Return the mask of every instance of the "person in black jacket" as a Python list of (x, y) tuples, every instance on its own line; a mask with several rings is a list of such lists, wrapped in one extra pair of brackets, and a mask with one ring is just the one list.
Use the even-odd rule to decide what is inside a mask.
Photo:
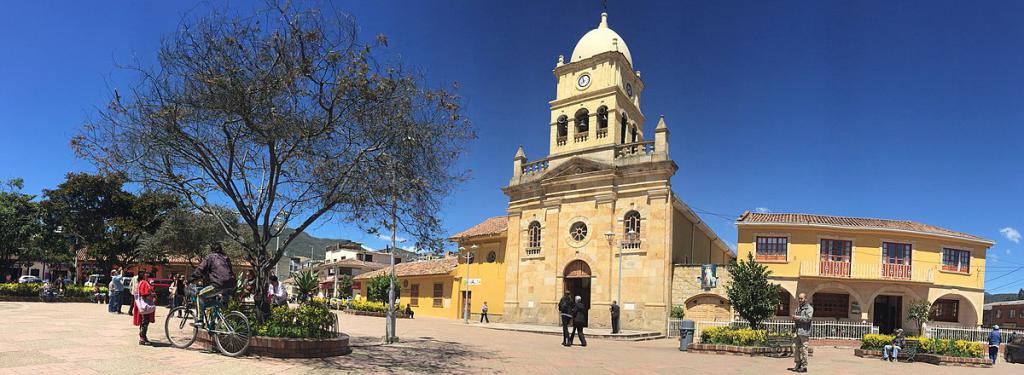
[(570, 334), (568, 328), (569, 325), (572, 320), (572, 313), (573, 303), (569, 291), (566, 290), (558, 305), (558, 309), (561, 321), (563, 333), (563, 339), (562, 346), (570, 346)]
[(620, 331), (619, 327), (620, 309), (620, 305), (617, 305), (617, 301), (613, 301), (610, 307), (610, 311), (612, 328), (612, 334), (616, 334)]
[(578, 333), (582, 347), (586, 347), (587, 345), (584, 334), (583, 329), (587, 321), (587, 308), (580, 296), (575, 296), (575, 302), (572, 313), (573, 319), (573, 330), (569, 337), (569, 345), (570, 347), (575, 337)]
[(197, 294), (200, 310), (204, 310), (205, 301), (213, 298), (219, 295), (223, 295), (229, 297), (234, 294), (237, 282), (232, 270), (230, 261), (223, 249), (220, 243), (214, 243), (211, 247), (211, 253), (204, 258), (197, 268), (193, 271), (192, 278), (204, 280), (206, 286), (200, 290)]

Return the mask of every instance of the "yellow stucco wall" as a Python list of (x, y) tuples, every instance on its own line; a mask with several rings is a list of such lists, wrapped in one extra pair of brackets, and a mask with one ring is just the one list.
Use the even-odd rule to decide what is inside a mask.
[[(483, 303), (487, 301), (489, 317), (503, 316), (506, 278), (505, 255), (506, 247), (503, 233), (500, 237), (495, 237), (479, 239), (469, 239), (459, 245), (475, 256), (473, 264), (467, 264), (464, 258), (460, 258), (458, 266), (451, 274), (457, 282), (456, 295), (461, 296), (458, 287), (466, 288), (464, 281), (468, 268), (468, 279), (480, 279), (480, 283), (476, 285), (470, 285), (467, 289), (471, 292), (470, 305), (470, 311), (472, 315), (478, 315), (481, 311)], [(495, 252), (495, 262), (488, 262), (488, 256), (490, 252)], [(475, 250), (471, 249), (472, 245), (480, 246)], [(459, 305), (461, 310), (462, 303), (461, 299)], [(462, 316), (457, 314), (456, 318)]]

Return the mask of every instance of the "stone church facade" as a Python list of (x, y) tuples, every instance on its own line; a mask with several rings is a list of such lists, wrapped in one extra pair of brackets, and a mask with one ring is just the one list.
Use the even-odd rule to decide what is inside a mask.
[[(673, 192), (670, 179), (679, 168), (669, 155), (669, 130), (663, 116), (650, 131), (640, 105), (645, 85), (635, 68), (628, 47), (618, 34), (608, 27), (607, 14), (603, 14), (599, 26), (585, 34), (567, 59), (560, 55), (554, 73), (557, 82), (555, 99), (550, 102), (550, 138), (548, 156), (529, 161), (521, 147), (514, 156), (511, 181), (502, 189), (509, 199), (505, 237), (503, 322), (558, 324), (557, 303), (564, 291), (581, 296), (589, 308), (589, 327), (610, 327), (609, 305), (616, 300), (622, 307), (622, 329), (664, 332), (673, 301), (685, 301), (689, 297), (673, 295), (674, 268), (680, 264), (726, 263), (735, 257), (731, 249)], [(474, 239), (454, 238), (464, 249)]]

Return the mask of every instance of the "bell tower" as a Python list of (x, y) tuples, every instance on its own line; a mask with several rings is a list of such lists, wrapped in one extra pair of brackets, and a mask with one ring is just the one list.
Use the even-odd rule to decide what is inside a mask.
[(631, 56), (625, 41), (614, 31), (608, 27), (607, 13), (602, 13), (599, 25), (585, 34), (576, 45), (567, 63), (564, 56), (559, 56), (554, 72), (557, 81), (555, 99), (549, 102), (551, 111), (549, 156), (572, 155), (610, 161), (614, 156), (614, 146), (644, 140), (643, 124), (645, 119), (640, 109), (640, 97), (644, 87), (639, 72), (634, 70)]

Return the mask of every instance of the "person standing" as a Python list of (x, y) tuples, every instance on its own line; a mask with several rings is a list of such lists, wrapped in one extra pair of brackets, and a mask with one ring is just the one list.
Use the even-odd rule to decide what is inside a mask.
[(998, 356), (999, 348), (1001, 341), (1000, 329), (998, 325), (993, 325), (992, 330), (989, 334), (988, 340), (989, 350), (989, 357), (993, 365), (995, 364)]
[(570, 335), (568, 327), (572, 320), (572, 315), (571, 313), (573, 305), (569, 291), (565, 291), (564, 295), (559, 302), (558, 307), (561, 320), (563, 335), (563, 341), (562, 345), (567, 347), (570, 346)]
[(610, 311), (612, 328), (612, 334), (618, 334), (620, 330), (619, 328), (620, 308), (618, 304), (617, 306), (617, 301), (613, 301), (610, 307)]
[(130, 280), (129, 288), (131, 296), (132, 302), (129, 306), (129, 310), (128, 314), (134, 315), (136, 305), (133, 301), (138, 297), (139, 275), (145, 272), (139, 269), (138, 274), (132, 276)]
[(802, 373), (807, 371), (807, 346), (811, 329), (813, 314), (813, 307), (807, 302), (806, 293), (800, 293), (798, 296), (799, 305), (792, 317), (794, 321), (796, 329), (796, 336), (794, 340), (794, 353), (795, 367), (788, 370)]
[(905, 340), (904, 333), (902, 329), (897, 329), (895, 337), (890, 344), (883, 347), (883, 360), (888, 360), (892, 362), (897, 361), (899, 352), (901, 351), (903, 346), (905, 346)]
[(155, 323), (155, 305), (156, 295), (153, 288), (146, 278), (146, 272), (140, 270), (136, 278), (138, 285), (137, 296), (133, 305), (137, 305), (133, 312), (133, 324), (139, 327), (139, 345), (150, 345), (147, 335), (149, 323)]
[(487, 302), (485, 301), (482, 306), (480, 323), (481, 322), (482, 324), (485, 320), (488, 324), (489, 323), (489, 319), (487, 313), (488, 313), (488, 309)]
[(584, 334), (583, 329), (587, 321), (587, 307), (582, 301), (581, 296), (576, 296), (574, 306), (572, 310), (573, 329), (569, 339), (569, 346), (571, 346), (575, 336), (578, 334), (582, 347), (586, 347), (587, 345)]
[(117, 270), (111, 270), (111, 280), (108, 284), (108, 312), (111, 313), (121, 314), (121, 294), (123, 290), (121, 275)]

